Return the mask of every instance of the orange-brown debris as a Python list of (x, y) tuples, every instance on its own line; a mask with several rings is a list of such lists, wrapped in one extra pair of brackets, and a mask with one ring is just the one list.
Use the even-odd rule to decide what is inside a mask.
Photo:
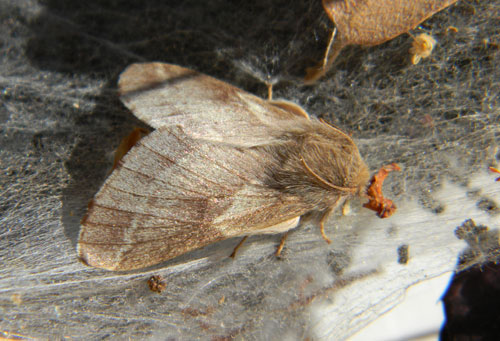
[(155, 292), (160, 293), (165, 290), (166, 286), (166, 284), (162, 276), (158, 275), (154, 275), (149, 278), (147, 283), (151, 291)]
[(390, 199), (384, 198), (382, 191), (382, 187), (383, 183), (389, 172), (394, 171), (400, 171), (401, 169), (396, 163), (392, 163), (392, 164), (384, 166), (379, 170), (377, 174), (373, 175), (368, 188), (366, 192), (369, 202), (365, 203), (363, 206), (370, 209), (375, 211), (380, 218), (386, 218), (392, 215), (396, 210), (396, 206)]
[[(489, 167), (489, 169), (490, 171), (495, 173), (500, 174), (500, 170), (497, 170), (499, 169), (493, 167)], [(496, 180), (496, 181), (500, 181), (500, 177), (499, 176)]]
[(119, 146), (115, 152), (114, 162), (112, 169), (113, 171), (117, 167), (118, 163), (123, 157), (142, 137), (146, 136), (149, 132), (142, 128), (136, 127), (129, 135), (122, 140)]

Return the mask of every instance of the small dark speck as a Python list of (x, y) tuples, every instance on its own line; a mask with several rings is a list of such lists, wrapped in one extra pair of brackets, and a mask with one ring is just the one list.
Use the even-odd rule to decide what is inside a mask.
[(165, 290), (166, 286), (166, 284), (162, 276), (158, 275), (154, 275), (150, 277), (148, 281), (148, 285), (151, 291), (158, 293), (160, 293)]
[(342, 252), (336, 252), (332, 251), (328, 253), (328, 263), (331, 270), (334, 274), (338, 276), (342, 275), (345, 268), (349, 265), (351, 261), (351, 257), (348, 255)]
[(500, 209), (499, 208), (494, 201), (491, 200), (487, 198), (481, 198), (477, 203), (477, 207), (482, 210), (488, 213), (489, 214), (496, 214), (500, 213)]
[(445, 207), (441, 205), (438, 206), (433, 209), (434, 214), (435, 213), (436, 214), (440, 214), (444, 212), (445, 211)]
[(32, 143), (35, 150), (40, 150), (44, 149), (44, 145), (42, 140), (42, 136), (43, 137), (41, 133), (38, 133), (34, 135), (33, 134)]
[(408, 263), (409, 259), (409, 245), (405, 244), (401, 245), (400, 245), (397, 250), (398, 256), (398, 263), (406, 265)]

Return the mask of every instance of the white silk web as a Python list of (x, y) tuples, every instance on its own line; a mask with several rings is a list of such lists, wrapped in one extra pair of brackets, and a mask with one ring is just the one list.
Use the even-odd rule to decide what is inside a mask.
[[(305, 68), (320, 60), (332, 26), (318, 1), (184, 1), (180, 4), (157, 0), (127, 1), (0, 0), (1, 48), (0, 165), (0, 336), (15, 335), (38, 338), (113, 339), (140, 338), (182, 339), (240, 337), (247, 339), (289, 338), (342, 339), (353, 334), (396, 303), (409, 285), (455, 270), (458, 258), (468, 245), (454, 235), (454, 229), (470, 218), (494, 231), (499, 228), (500, 185), (486, 167), (499, 165), (500, 24), (500, 1), (462, 1), (437, 14), (411, 32), (432, 34), (438, 42), (430, 57), (413, 66), (410, 59), (411, 38), (405, 34), (380, 46), (369, 48), (350, 47), (341, 52), (331, 71), (313, 86), (304, 86), (301, 81)], [(129, 64), (140, 61), (164, 61), (196, 69), (265, 98), (267, 81), (274, 84), (274, 96), (299, 103), (312, 115), (319, 116), (350, 133), (372, 171), (383, 165), (397, 161), (403, 172), (391, 173), (384, 186), (385, 194), (398, 205), (398, 212), (383, 221), (354, 201), (349, 216), (333, 215), (325, 231), (334, 242), (327, 246), (317, 227), (306, 221), (290, 235), (280, 260), (272, 256), (281, 236), (252, 236), (233, 260), (228, 257), (238, 240), (227, 240), (182, 256), (154, 268), (128, 273), (115, 273), (87, 267), (77, 261), (75, 247), (79, 225), (89, 199), (95, 194), (110, 170), (114, 149), (135, 126), (145, 126), (120, 104), (115, 89), (117, 75)], [(162, 274), (167, 286), (162, 294), (150, 292), (147, 283), (149, 276)], [(397, 249), (408, 244), (409, 263), (399, 264)], [(473, 264), (491, 256), (487, 252), (469, 262)]]

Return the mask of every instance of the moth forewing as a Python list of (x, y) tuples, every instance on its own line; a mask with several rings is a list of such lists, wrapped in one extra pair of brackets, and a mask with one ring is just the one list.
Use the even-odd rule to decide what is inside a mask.
[(266, 148), (244, 150), (229, 145), (192, 139), (184, 134), (180, 128), (160, 128), (143, 139), (124, 157), (96, 195), (82, 224), (79, 242), (79, 255), (87, 264), (112, 270), (128, 270), (152, 265), (225, 238), (250, 234), (255, 231), (279, 224), (301, 215), (310, 209), (293, 196), (265, 186), (266, 160), (272, 162)]
[[(314, 118), (310, 119), (294, 106), (272, 104), (212, 78), (177, 66), (157, 63), (140, 65), (147, 73), (143, 78), (138, 70), (134, 71), (139, 83), (135, 88), (129, 73), (134, 67), (129, 67), (120, 78), (120, 87), (129, 100), (128, 104), (137, 115), (158, 128), (137, 143), (123, 158), (95, 196), (82, 223), (78, 247), (79, 256), (86, 264), (111, 270), (129, 270), (151, 266), (222, 239), (255, 234), (284, 232), (297, 226), (301, 215), (311, 211), (328, 212), (344, 199), (360, 193), (369, 179), (367, 168), (351, 138), (342, 132)], [(219, 116), (225, 112), (228, 130), (222, 128)], [(211, 132), (207, 135), (200, 134), (199, 126), (204, 126)], [(208, 87), (210, 94), (205, 102), (203, 95)], [(145, 100), (153, 97), (154, 102), (146, 105)], [(160, 111), (160, 122), (154, 115)], [(183, 123), (172, 127), (171, 122)]]

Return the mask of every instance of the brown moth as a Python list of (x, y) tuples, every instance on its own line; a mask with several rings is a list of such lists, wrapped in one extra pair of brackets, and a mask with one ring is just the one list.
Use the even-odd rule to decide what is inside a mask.
[(411, 30), (433, 15), (456, 2), (457, 0), (332, 0), (321, 0), (325, 11), (335, 25), (335, 29), (332, 34), (325, 53), (324, 59), (320, 66), (309, 68), (305, 79), (306, 83), (313, 83), (327, 72), (335, 59), (343, 48), (349, 45), (373, 46), (383, 43)]
[(156, 129), (136, 143), (120, 161), (89, 205), (87, 215), (82, 219), (78, 247), (79, 258), (89, 265), (110, 270), (129, 270), (150, 266), (220, 240), (238, 236), (282, 233), (297, 226), (302, 215), (312, 211), (322, 212), (321, 226), (333, 209), (350, 197), (363, 194), (369, 178), (368, 169), (352, 139), (340, 130), (308, 115), (303, 109), (289, 102), (266, 101), (209, 76), (179, 66), (159, 63), (132, 64), (120, 76), (118, 85), (122, 101), (137, 117)]

